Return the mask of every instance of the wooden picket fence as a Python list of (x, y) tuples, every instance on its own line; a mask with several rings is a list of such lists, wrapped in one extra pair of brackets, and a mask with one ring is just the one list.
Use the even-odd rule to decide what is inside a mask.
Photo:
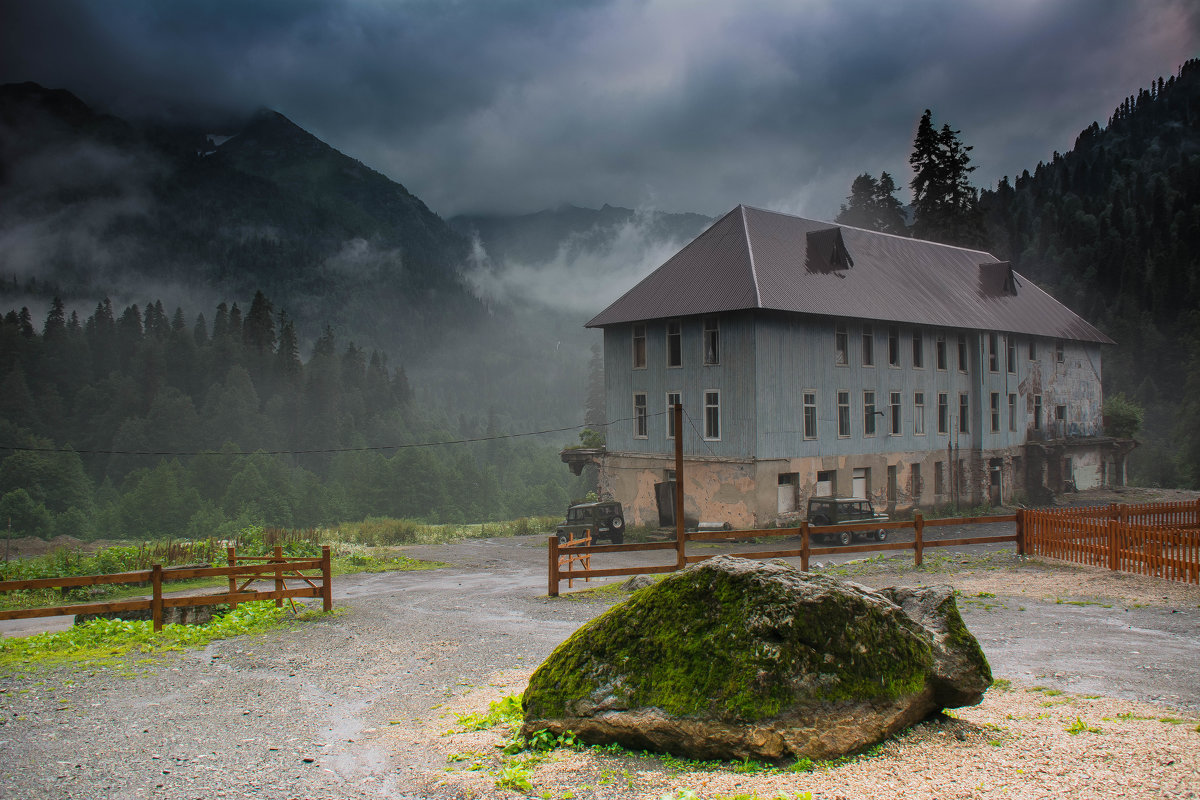
[[(669, 573), (714, 556), (686, 554), (688, 541), (786, 537), (800, 538), (799, 547), (735, 553), (740, 557), (755, 559), (800, 558), (802, 570), (807, 570), (811, 556), (905, 550), (913, 551), (914, 564), (920, 567), (925, 548), (1013, 542), (1018, 555), (1028, 554), (1195, 584), (1200, 582), (1200, 500), (1170, 503), (1122, 504), (1054, 509), (1020, 509), (1016, 514), (968, 518), (924, 519), (919, 512), (910, 520), (817, 527), (804, 522), (797, 528), (699, 532), (686, 532), (674, 541), (612, 545), (574, 545), (572, 557), (567, 560), (556, 537), (549, 537), (548, 595), (557, 596), (560, 582), (583, 578)], [(572, 565), (584, 556), (660, 550), (675, 551), (675, 562), (656, 565), (591, 569), (590, 563), (577, 570)], [(877, 542), (844, 546), (812, 546), (816, 536), (844, 531), (863, 531), (864, 527), (889, 530), (910, 529), (915, 533), (913, 542)], [(924, 531), (927, 527), (1016, 522), (1013, 534), (934, 540), (925, 540)]]
[[(284, 558), (281, 546), (276, 546), (272, 556), (238, 556), (234, 547), (227, 548), (227, 565), (219, 567), (193, 567), (165, 568), (156, 563), (151, 569), (120, 573), (23, 580), (0, 581), (0, 592), (54, 588), (62, 589), (104, 585), (150, 583), (152, 595), (148, 598), (4, 610), (0, 611), (0, 620), (23, 619), (54, 616), (150, 610), (156, 632), (163, 627), (163, 609), (227, 604), (233, 607), (244, 602), (273, 599), (277, 607), (281, 607), (285, 599), (301, 597), (321, 597), (325, 611), (332, 610), (332, 580), (330, 548), (323, 545), (320, 558)], [(227, 580), (227, 590), (222, 593), (164, 598), (164, 583), (198, 578), (222, 578)], [(273, 582), (273, 588), (261, 590), (252, 587), (259, 581)], [(293, 589), (287, 586), (287, 580), (293, 581)]]
[(1029, 553), (1071, 562), (1194, 584), (1200, 583), (1200, 500), (1169, 503), (1164, 502), (1133, 505), (1117, 504), (1079, 508), (1030, 510), (1024, 511), (1026, 544)]
[[(574, 570), (574, 565), (579, 564), (581, 571), (589, 571), (591, 567), (591, 553), (577, 553), (575, 549), (591, 545), (592, 541), (590, 533), (586, 533), (581, 539), (575, 539), (573, 531), (568, 540), (559, 543), (558, 568), (561, 572), (565, 572), (569, 576)], [(568, 588), (573, 588), (573, 577), (568, 577)], [(585, 582), (590, 582), (590, 577), (584, 577)]]

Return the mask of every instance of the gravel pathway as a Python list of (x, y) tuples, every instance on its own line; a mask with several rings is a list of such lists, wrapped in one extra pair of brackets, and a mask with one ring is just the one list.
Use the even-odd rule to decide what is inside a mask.
[[(454, 711), (484, 711), (488, 701), (520, 690), (529, 671), (580, 624), (604, 610), (609, 602), (545, 597), (544, 536), (408, 549), (408, 555), (446, 561), (453, 566), (431, 571), (345, 576), (335, 582), (338, 615), (260, 636), (216, 642), (205, 649), (93, 675), (61, 670), (0, 679), (0, 798), (401, 798), (506, 796), (485, 773), (447, 772), (447, 755), (468, 746), (471, 735), (490, 748), (499, 733), (441, 735), (455, 726)], [(852, 577), (865, 583), (952, 582), (964, 593), (959, 603), (997, 673), (1018, 685), (1164, 703), (1158, 714), (1195, 718), (1200, 702), (1196, 653), (1200, 651), (1200, 591), (1148, 579), (1040, 564), (1012, 569), (954, 568), (945, 574), (883, 567)], [(592, 753), (564, 755), (538, 769), (555, 771), (540, 780), (553, 797), (660, 797), (675, 782), (658, 764), (647, 779), (602, 783)], [(1153, 733), (1183, 737), (1156, 746), (1183, 753), (1166, 770), (1162, 793), (1126, 796), (1188, 796), (1200, 783), (1177, 778), (1177, 770), (1197, 770), (1200, 736), (1190, 725), (1158, 724)], [(750, 791), (748, 782), (709, 776), (687, 779), (715, 794)], [(956, 793), (923, 794), (917, 770), (904, 796), (991, 796)], [(989, 747), (972, 727), (966, 734), (979, 748), (1016, 753), (1019, 747)], [(1020, 689), (1002, 694), (1030, 703), (1046, 698)], [(1039, 742), (1032, 733), (1012, 728), (1011, 741)], [(983, 707), (961, 713), (997, 714), (991, 692)], [(1127, 713), (1114, 706), (1080, 716)], [(1116, 736), (1097, 741), (1119, 753)], [(553, 783), (574, 773), (581, 777), (572, 785)], [(840, 797), (873, 796), (846, 790)], [(839, 797), (832, 788), (815, 796)]]

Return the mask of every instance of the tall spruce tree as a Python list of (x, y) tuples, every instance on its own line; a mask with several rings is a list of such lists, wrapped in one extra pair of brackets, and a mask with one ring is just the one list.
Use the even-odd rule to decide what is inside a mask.
[(967, 247), (984, 247), (986, 239), (976, 190), (970, 185), (969, 174), (976, 168), (970, 164), (969, 152), (974, 148), (962, 144), (958, 132), (945, 123), (940, 131), (935, 130), (932, 121), (932, 111), (926, 109), (919, 122), (909, 162), (914, 172), (910, 185), (913, 192), (914, 220), (911, 233), (918, 238)]

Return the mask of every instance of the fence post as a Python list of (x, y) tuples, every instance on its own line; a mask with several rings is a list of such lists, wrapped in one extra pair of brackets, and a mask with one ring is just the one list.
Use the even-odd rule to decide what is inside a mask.
[(325, 544), (322, 548), (322, 560), (321, 564), (322, 574), (322, 588), (323, 610), (327, 612), (331, 611), (333, 607), (332, 592), (331, 547)]
[(548, 542), (548, 596), (557, 598), (558, 594), (559, 577), (558, 573), (559, 553), (558, 555), (559, 544), (557, 536), (550, 536)]
[(1115, 518), (1108, 521), (1108, 564), (1110, 570), (1115, 571), (1119, 569), (1118, 528), (1120, 523)]
[[(236, 551), (235, 545), (227, 547), (227, 563), (230, 568), (236, 568), (237, 564)], [(237, 578), (232, 571), (228, 578), (228, 590), (230, 595), (236, 594), (238, 588), (237, 583)], [(231, 600), (229, 604), (231, 611), (237, 607), (237, 601)]]
[(275, 570), (275, 604), (277, 608), (282, 608), (283, 604), (283, 598), (282, 593), (284, 589), (283, 568), (282, 564), (283, 560), (281, 545), (275, 545), (274, 550), (274, 556), (273, 560), (276, 565)]
[(914, 515), (914, 521), (915, 539), (914, 543), (915, 559), (915, 566), (921, 567), (923, 559), (923, 532), (924, 522), (922, 513), (918, 510)]
[(163, 569), (161, 564), (154, 564), (151, 571), (152, 593), (151, 607), (153, 624), (153, 628), (156, 632), (161, 631), (163, 623), (163, 600), (162, 579)]
[(1018, 509), (1016, 515), (1016, 547), (1018, 556), (1025, 556), (1025, 509)]
[(809, 571), (810, 553), (810, 539), (809, 522), (806, 520), (801, 523), (801, 565), (802, 571)]

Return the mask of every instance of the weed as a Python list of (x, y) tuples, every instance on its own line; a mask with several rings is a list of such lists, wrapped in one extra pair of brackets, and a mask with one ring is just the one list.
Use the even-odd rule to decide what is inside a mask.
[(1066, 727), (1065, 730), (1069, 735), (1077, 735), (1084, 732), (1100, 734), (1103, 731), (1098, 727), (1092, 727), (1083, 722), (1080, 717), (1076, 717), (1075, 721)]
[(487, 713), (483, 715), (469, 713), (456, 715), (458, 724), (466, 731), (472, 731), (488, 729), (504, 724), (512, 725), (522, 720), (523, 714), (520, 697), (515, 695), (508, 695), (500, 700), (491, 702)]
[(494, 785), (500, 788), (508, 788), (528, 793), (533, 790), (530, 769), (517, 764), (510, 764), (501, 768)]
[(1012, 684), (1010, 680), (1001, 678), (996, 678), (993, 682), (991, 688), (999, 692), (1007, 691), (1012, 688)]

